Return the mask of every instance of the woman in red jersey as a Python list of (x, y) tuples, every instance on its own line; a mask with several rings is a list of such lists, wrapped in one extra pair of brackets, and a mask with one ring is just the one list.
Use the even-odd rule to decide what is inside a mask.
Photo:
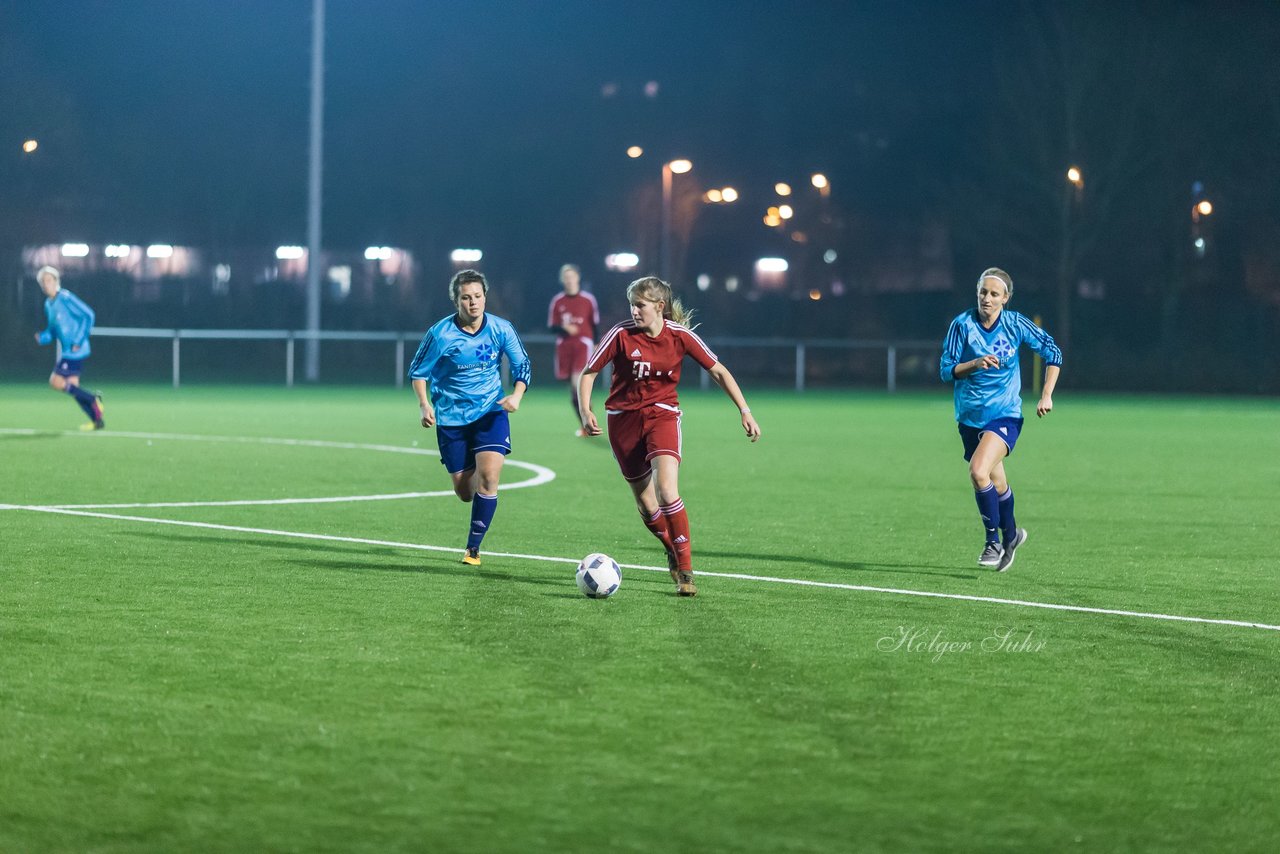
[(645, 525), (664, 545), (671, 574), (680, 596), (696, 596), (691, 557), (688, 517), (677, 486), (681, 449), (680, 412), (677, 391), (683, 358), (687, 354), (703, 367), (739, 408), (743, 430), (753, 443), (762, 434), (732, 374), (687, 324), (691, 315), (673, 297), (669, 284), (653, 276), (633, 281), (626, 290), (632, 318), (611, 328), (594, 351), (579, 379), (579, 408), (585, 434), (598, 436), (603, 432), (591, 410), (591, 395), (596, 376), (606, 364), (613, 364), (613, 379), (606, 403), (611, 447), (624, 477), (631, 487)]

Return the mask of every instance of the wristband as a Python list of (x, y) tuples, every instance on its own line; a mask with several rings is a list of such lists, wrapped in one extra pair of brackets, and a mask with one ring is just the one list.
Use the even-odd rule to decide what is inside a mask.
[(743, 414), (750, 414), (752, 410), (748, 407), (741, 407), (740, 409), (740, 413)]

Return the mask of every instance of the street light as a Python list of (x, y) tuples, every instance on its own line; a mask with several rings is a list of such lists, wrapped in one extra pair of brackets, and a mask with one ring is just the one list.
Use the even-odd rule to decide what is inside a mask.
[(687, 159), (677, 159), (663, 163), (662, 171), (662, 198), (660, 246), (660, 268), (662, 280), (670, 282), (670, 241), (673, 174), (683, 174), (689, 172), (692, 168), (692, 163)]
[(35, 152), (39, 144), (37, 140), (33, 139), (29, 139), (23, 142), (22, 149), (24, 152), (29, 154)]

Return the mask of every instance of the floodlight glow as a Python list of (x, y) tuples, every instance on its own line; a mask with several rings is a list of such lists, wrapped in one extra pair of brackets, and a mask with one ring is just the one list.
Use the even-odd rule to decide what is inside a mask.
[(696, 279), (696, 285), (700, 291), (705, 291), (709, 289), (712, 282), (711, 277), (707, 274), (700, 274)]
[(814, 187), (820, 190), (829, 187), (829, 182), (826, 176), (820, 173), (812, 175), (811, 182)]
[(764, 225), (771, 227), (776, 227), (782, 225), (782, 219), (777, 214), (769, 213), (763, 219)]
[(723, 201), (723, 196), (721, 191), (717, 189), (709, 189), (704, 195), (704, 200), (709, 203), (719, 203)]
[(628, 148), (626, 152), (629, 158), (635, 159), (641, 157), (643, 154), (643, 148), (637, 145), (633, 145)]
[(1078, 167), (1072, 166), (1067, 171), (1067, 180), (1074, 185), (1080, 186), (1082, 182), (1082, 174)]
[(452, 251), (450, 255), (451, 260), (455, 263), (475, 263), (480, 261), (483, 256), (482, 250), (476, 249), (459, 248)]
[(809, 293), (809, 298), (813, 301), (817, 301), (821, 300), (822, 296), (820, 291), (816, 289), (811, 289)]
[(781, 205), (778, 209), (778, 215), (783, 219), (790, 219), (794, 214), (792, 207), (788, 205)]
[(60, 254), (64, 257), (86, 257), (89, 253), (89, 245), (82, 243), (67, 243), (62, 245)]
[(364, 253), (365, 260), (389, 260), (393, 255), (394, 251), (392, 247), (381, 246), (367, 247)]
[(721, 190), (722, 200), (727, 203), (732, 203), (738, 200), (739, 194), (735, 188), (731, 187), (726, 187)]
[(636, 254), (628, 252), (621, 252), (606, 256), (605, 261), (606, 268), (613, 271), (626, 272), (633, 270), (639, 265), (639, 259)]
[(775, 192), (780, 196), (788, 196), (792, 193), (792, 189), (790, 185), (784, 182), (778, 182), (775, 186)]
[(681, 174), (691, 171), (692, 167), (691, 161), (684, 159), (679, 159), (668, 162), (668, 167), (672, 173)]
[(131, 253), (131, 246), (123, 244), (109, 244), (104, 249), (104, 256), (111, 258), (127, 258)]
[(1197, 204), (1196, 209), (1201, 216), (1209, 216), (1213, 211), (1213, 205), (1207, 200), (1202, 200)]
[(172, 245), (164, 244), (154, 244), (147, 247), (146, 253), (149, 258), (167, 258), (172, 257), (174, 251)]
[(277, 247), (275, 255), (280, 260), (294, 260), (301, 259), (306, 254), (306, 250), (303, 246), (290, 245)]
[(824, 252), (823, 259), (825, 263), (830, 264), (834, 263), (837, 259), (838, 256), (835, 250), (829, 249)]
[(1195, 247), (1200, 250), (1204, 250), (1206, 243), (1205, 239), (1202, 237), (1198, 237), (1194, 242)]
[(789, 268), (789, 265), (785, 258), (771, 257), (759, 258), (755, 263), (755, 268), (758, 273), (767, 273), (771, 272), (776, 273), (786, 272)]
[(33, 139), (29, 139), (23, 142), (22, 148), (25, 153), (31, 153), (38, 149), (39, 144), (37, 140)]
[(736, 276), (728, 276), (725, 281), (725, 288), (727, 292), (737, 292), (739, 285), (739, 278)]

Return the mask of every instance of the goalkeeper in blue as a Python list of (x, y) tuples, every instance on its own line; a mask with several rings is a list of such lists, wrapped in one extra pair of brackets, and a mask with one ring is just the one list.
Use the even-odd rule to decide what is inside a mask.
[(95, 321), (95, 314), (90, 307), (70, 291), (61, 287), (59, 270), (46, 265), (37, 272), (36, 280), (46, 297), (44, 307), (47, 323), (45, 330), (35, 334), (36, 341), (42, 346), (58, 341), (61, 351), (49, 379), (51, 388), (71, 395), (90, 419), (89, 423), (82, 425), (81, 430), (100, 430), (105, 427), (100, 393), (82, 388), (80, 384), (83, 362), (91, 353), (89, 338)]
[[(412, 387), (419, 401), (422, 427), (436, 429), (441, 459), (452, 479), (454, 491), (463, 502), (471, 503), (471, 523), (462, 562), (474, 566), (481, 565), (480, 546), (497, 510), (500, 473), (511, 446), (508, 414), (517, 411), (531, 379), (531, 362), (511, 322), (485, 312), (489, 287), (484, 275), (474, 270), (462, 270), (453, 277), (448, 292), (457, 312), (435, 323), (424, 336), (409, 370)], [(500, 370), (500, 357), (506, 355), (514, 384), (511, 394), (504, 394)]]
[(1035, 409), (1039, 418), (1053, 410), (1052, 396), (1060, 371), (1062, 354), (1052, 337), (1018, 312), (1005, 310), (1014, 289), (1010, 275), (997, 267), (983, 271), (977, 283), (977, 307), (963, 312), (952, 321), (943, 345), (939, 371), (943, 381), (954, 383), (955, 416), (986, 537), (978, 563), (1003, 572), (1013, 564), (1016, 552), (1027, 540), (1027, 531), (1015, 525), (1014, 497), (1006, 475), (1004, 460), (1013, 450), (1023, 424), (1019, 348), (1024, 343), (1043, 358), (1046, 363), (1042, 395)]

